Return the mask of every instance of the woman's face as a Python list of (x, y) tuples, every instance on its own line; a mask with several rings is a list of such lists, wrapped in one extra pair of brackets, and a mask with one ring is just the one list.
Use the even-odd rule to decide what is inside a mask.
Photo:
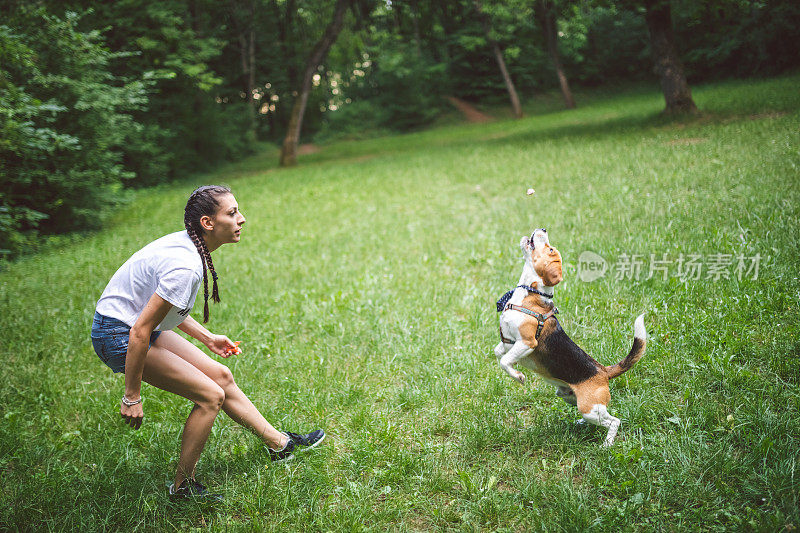
[(219, 206), (215, 215), (204, 220), (205, 237), (209, 247), (214, 249), (223, 244), (239, 242), (240, 238), (241, 229), (246, 220), (239, 210), (238, 204), (232, 194), (225, 194), (217, 198)]

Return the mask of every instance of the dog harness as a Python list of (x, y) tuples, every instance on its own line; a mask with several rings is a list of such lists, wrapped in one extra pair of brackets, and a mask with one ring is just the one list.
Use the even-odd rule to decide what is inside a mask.
[[(537, 321), (537, 329), (535, 337), (538, 340), (546, 320), (559, 312), (557, 307), (553, 305), (552, 309), (545, 314), (539, 313), (525, 307), (513, 304), (507, 303), (511, 297), (515, 288), (504, 294), (496, 303), (498, 312), (503, 312), (507, 310), (515, 310), (534, 317)], [(517, 288), (525, 288), (528, 292), (532, 292), (548, 298), (552, 299), (552, 296), (539, 291), (532, 287), (525, 285), (518, 285)], [(507, 338), (503, 335), (502, 328), (503, 327), (499, 326), (501, 341), (506, 344), (514, 344), (514, 341)]]

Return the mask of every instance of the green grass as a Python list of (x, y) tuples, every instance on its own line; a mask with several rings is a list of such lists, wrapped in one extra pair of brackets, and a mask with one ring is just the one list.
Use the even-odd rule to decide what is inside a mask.
[[(276, 426), (293, 431), (323, 426), (331, 438), (319, 451), (287, 466), (272, 466), (256, 439), (221, 414), (200, 462), (200, 477), (227, 497), (218, 507), (171, 505), (165, 491), (176, 464), (178, 440), (190, 403), (145, 385), (145, 422), (137, 433), (121, 425), (117, 409), (124, 383), (94, 356), (88, 336), (94, 304), (112, 273), (133, 251), (163, 234), (181, 229), (182, 208), (194, 181), (139, 193), (101, 232), (9, 265), (0, 276), (0, 529), (25, 530), (387, 530), (749, 530), (772, 531), (799, 527), (800, 345), (798, 338), (800, 191), (800, 76), (695, 87), (694, 94), (703, 116), (675, 121), (658, 116), (664, 101), (654, 89), (583, 98), (584, 107), (480, 125), (456, 125), (410, 135), (327, 145), (289, 170), (276, 169), (273, 150), (195, 181), (229, 183), (248, 219), (242, 242), (215, 252), (223, 302), (212, 307), (211, 329), (243, 341), (244, 355), (226, 360), (241, 387)], [(604, 364), (616, 363), (630, 348), (633, 317), (643, 311), (650, 338), (646, 355), (633, 370), (612, 382), (612, 411), (623, 423), (615, 447), (602, 450), (603, 430), (573, 426), (578, 414), (534, 376), (522, 387), (500, 370), (491, 351), (498, 338), (494, 300), (516, 283), (521, 269), (520, 236), (544, 226), (566, 261), (565, 280), (556, 290), (562, 325), (575, 341)], [(615, 263), (621, 254), (678, 258), (680, 254), (761, 255), (759, 279), (683, 280), (672, 265), (669, 278), (615, 279), (614, 271), (590, 284), (578, 280), (577, 257), (588, 249)]]

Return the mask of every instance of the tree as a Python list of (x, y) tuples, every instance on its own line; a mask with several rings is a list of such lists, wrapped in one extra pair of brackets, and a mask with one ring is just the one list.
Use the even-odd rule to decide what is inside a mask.
[(242, 87), (245, 94), (248, 107), (249, 129), (249, 134), (253, 141), (256, 136), (256, 115), (257, 111), (256, 90), (256, 57), (255, 53), (256, 43), (256, 9), (255, 0), (249, 0), (243, 9), (236, 9), (242, 2), (231, 2), (227, 15), (235, 30), (239, 51), (241, 69), (243, 81)]
[(536, 0), (535, 14), (543, 33), (550, 58), (556, 73), (560, 88), (567, 108), (572, 109), (576, 107), (560, 58), (558, 47), (558, 36), (556, 20), (556, 13), (554, 7), (553, 2), (549, 0)]
[(299, 140), (303, 118), (312, 84), (313, 76), (319, 66), (324, 60), (342, 28), (347, 8), (352, 4), (352, 0), (337, 0), (334, 10), (332, 19), (321, 37), (312, 50), (305, 65), (303, 77), (292, 110), (286, 135), (283, 142), (280, 159), (280, 166), (292, 166), (296, 164), (297, 147)]
[(70, 12), (64, 19), (51, 15), (44, 7), (18, 6), (5, 20), (11, 27), (0, 24), (0, 253), (16, 253), (35, 244), (38, 235), (97, 228), (103, 207), (112, 203), (122, 181), (132, 176), (123, 167), (122, 150), (126, 143), (141, 128), (128, 113), (146, 106), (148, 82), (115, 75), (112, 66), (124, 56), (107, 51), (98, 32), (81, 32), (76, 30), (80, 16)]
[(496, 39), (491, 36), (491, 27), (488, 16), (483, 13), (480, 0), (474, 0), (474, 4), (479, 16), (487, 40), (492, 48), (494, 55), (508, 91), (513, 113), (516, 118), (521, 118), (523, 114), (519, 99), (513, 82), (509, 74), (502, 52)]
[(645, 0), (645, 17), (651, 40), (651, 44), (655, 73), (660, 76), (662, 90), (666, 103), (665, 113), (692, 113), (697, 112), (697, 108), (692, 98), (691, 93), (684, 71), (684, 67), (676, 50), (672, 26), (672, 18), (670, 0)]

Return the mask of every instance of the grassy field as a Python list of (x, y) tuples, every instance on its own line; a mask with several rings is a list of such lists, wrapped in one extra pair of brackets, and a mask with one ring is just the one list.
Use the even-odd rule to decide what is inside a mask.
[[(675, 121), (657, 116), (664, 103), (658, 91), (631, 91), (583, 100), (583, 108), (485, 124), (449, 126), (412, 135), (326, 145), (290, 170), (276, 169), (274, 150), (189, 182), (142, 192), (99, 233), (9, 265), (0, 275), (0, 530), (365, 530), (634, 531), (791, 530), (800, 527), (800, 339), (800, 244), (800, 75), (769, 80), (734, 82), (693, 89), (703, 116)], [(257, 440), (221, 414), (199, 465), (199, 478), (227, 498), (219, 506), (174, 505), (166, 495), (189, 402), (145, 385), (145, 425), (136, 433), (121, 424), (117, 409), (124, 381), (101, 364), (88, 342), (93, 306), (114, 270), (138, 247), (181, 226), (183, 204), (194, 185), (213, 182), (230, 184), (248, 220), (241, 243), (215, 252), (222, 302), (212, 307), (210, 329), (242, 341), (244, 354), (227, 360), (240, 386), (277, 427), (292, 431), (323, 427), (330, 436), (325, 446), (287, 466), (273, 466)], [(650, 338), (646, 355), (631, 371), (611, 383), (611, 412), (623, 420), (615, 446), (601, 449), (604, 430), (574, 426), (579, 414), (534, 376), (522, 387), (501, 371), (491, 350), (498, 340), (494, 301), (517, 282), (522, 267), (519, 238), (543, 226), (566, 260), (565, 281), (555, 290), (561, 324), (574, 340), (603, 364), (614, 364), (631, 348), (633, 318), (643, 311)], [(578, 258), (588, 250), (607, 260), (606, 276), (582, 282)]]

